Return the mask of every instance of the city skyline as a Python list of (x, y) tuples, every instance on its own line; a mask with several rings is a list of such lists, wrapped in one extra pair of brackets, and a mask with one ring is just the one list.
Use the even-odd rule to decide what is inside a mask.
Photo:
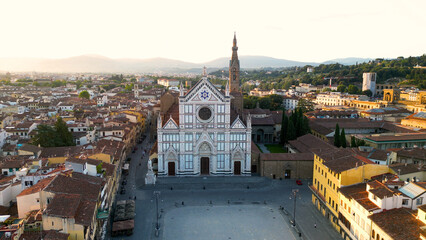
[(14, 57), (47, 58), (64, 58), (82, 55), (100, 55), (110, 58), (132, 58), (145, 59), (158, 57), (200, 63), (228, 56), (232, 35), (236, 31), (241, 55), (257, 55), (297, 61), (307, 61), (320, 62), (338, 58), (354, 57), (367, 58), (395, 58), (399, 56), (419, 56), (425, 53), (426, 33), (420, 30), (426, 23), (426, 17), (422, 11), (426, 7), (426, 3), (422, 1), (401, 2), (397, 1), (355, 1), (342, 4), (338, 1), (305, 2), (273, 1), (261, 6), (255, 3), (239, 1), (233, 2), (217, 1), (213, 2), (183, 1), (178, 2), (168, 1), (155, 2), (135, 1), (114, 2), (96, 1), (87, 2), (75, 1), (68, 3), (47, 0), (34, 2), (26, 1), (24, 9), (21, 2), (5, 1), (0, 3), (0, 7), (7, 10), (0, 18), (3, 23), (3, 33), (7, 33), (7, 37), (3, 38), (0, 45), (0, 58)]

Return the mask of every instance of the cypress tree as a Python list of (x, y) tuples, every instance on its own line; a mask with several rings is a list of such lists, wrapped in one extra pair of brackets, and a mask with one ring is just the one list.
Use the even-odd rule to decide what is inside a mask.
[(336, 125), (334, 137), (334, 144), (336, 147), (340, 147), (341, 146), (340, 141), (340, 131), (339, 126), (337, 123)]
[(346, 145), (345, 131), (344, 127), (341, 132), (340, 137), (341, 138), (340, 141), (340, 145), (344, 148), (346, 148), (347, 144)]
[(356, 140), (355, 142), (355, 137), (353, 136), (351, 136), (351, 147), (357, 147)]
[(292, 140), (296, 139), (296, 130), (292, 120), (289, 120), (287, 131), (287, 138), (288, 140)]
[(286, 116), (284, 109), (283, 112), (281, 128), (281, 134), (280, 138), (281, 144), (283, 144), (284, 145), (287, 141), (288, 140), (287, 137), (287, 132), (288, 124), (289, 120), (287, 114)]

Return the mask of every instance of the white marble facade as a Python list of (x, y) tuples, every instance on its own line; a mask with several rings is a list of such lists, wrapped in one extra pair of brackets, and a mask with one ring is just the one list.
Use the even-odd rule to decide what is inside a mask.
[(249, 115), (246, 123), (241, 120), (241, 116), (237, 116), (231, 117), (231, 99), (228, 84), (224, 93), (220, 91), (205, 76), (186, 94), (184, 94), (182, 88), (179, 99), (179, 119), (173, 119), (173, 116), (165, 116), (166, 120), (164, 125), (160, 115), (158, 122), (158, 176), (166, 176), (233, 175), (249, 175), (251, 171), (251, 118)]

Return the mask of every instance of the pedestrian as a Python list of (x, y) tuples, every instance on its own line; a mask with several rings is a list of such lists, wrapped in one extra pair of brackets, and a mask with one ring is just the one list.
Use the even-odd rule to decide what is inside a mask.
[(314, 228), (317, 228), (317, 226), (315, 222), (314, 224)]
[(136, 200), (136, 196), (134, 196), (134, 200)]

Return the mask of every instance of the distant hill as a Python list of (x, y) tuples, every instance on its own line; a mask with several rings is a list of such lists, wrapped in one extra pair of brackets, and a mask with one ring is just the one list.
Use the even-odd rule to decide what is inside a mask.
[(339, 63), (345, 65), (354, 65), (358, 63), (359, 64), (366, 62), (368, 62), (371, 60), (375, 60), (371, 58), (356, 58), (350, 57), (348, 58), (341, 58), (329, 60), (322, 63), (323, 64), (328, 64)]
[[(275, 58), (263, 56), (239, 56), (240, 64), (240, 68), (266, 68), (270, 67), (273, 68), (277, 68), (297, 66), (313, 65), (316, 66), (320, 64), (312, 62), (301, 62), (289, 60)], [(219, 58), (209, 62), (204, 63), (206, 67), (215, 67), (219, 68), (228, 67), (230, 58), (223, 57), (225, 58)]]
[[(229, 57), (220, 58), (204, 63), (191, 63), (177, 60), (162, 58), (138, 59), (113, 59), (97, 55), (84, 55), (74, 57), (58, 59), (22, 58), (0, 58), (0, 71), (14, 71), (61, 72), (97, 72), (114, 73), (118, 72), (129, 73), (149, 73), (158, 72), (173, 73), (192, 72), (196, 69), (200, 69), (204, 66), (210, 68), (226, 68), (229, 64)], [(309, 62), (301, 62), (262, 56), (239, 56), (241, 68), (278, 68), (296, 66), (301, 66), (310, 65), (317, 66), (321, 63)], [(331, 63), (338, 62), (345, 65), (349, 65), (370, 60), (363, 58), (344, 58), (331, 60), (323, 63)]]

